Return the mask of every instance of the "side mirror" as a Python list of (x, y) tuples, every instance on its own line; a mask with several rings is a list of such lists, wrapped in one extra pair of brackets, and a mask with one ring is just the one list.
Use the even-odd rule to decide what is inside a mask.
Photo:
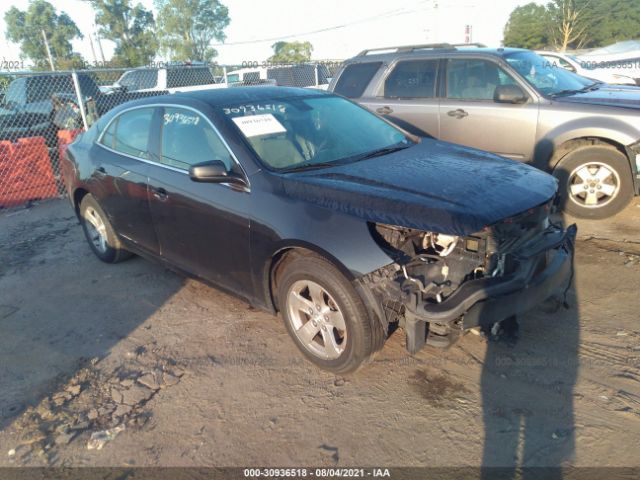
[(244, 179), (240, 176), (228, 170), (224, 162), (220, 160), (213, 160), (194, 165), (189, 168), (189, 175), (191, 179), (196, 182), (211, 183), (228, 183), (245, 185)]
[(519, 86), (515, 85), (500, 85), (495, 88), (494, 94), (494, 102), (501, 103), (521, 104), (524, 103), (528, 100), (528, 96), (526, 94)]

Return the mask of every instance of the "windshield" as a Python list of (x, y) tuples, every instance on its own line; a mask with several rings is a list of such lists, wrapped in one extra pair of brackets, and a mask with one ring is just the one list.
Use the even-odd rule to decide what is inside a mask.
[(262, 162), (272, 169), (285, 170), (301, 168), (315, 168), (360, 159), (378, 152), (385, 152), (411, 145), (412, 141), (407, 138), (404, 133), (366, 110), (338, 96), (315, 96), (268, 100), (229, 106), (222, 109), (224, 116), (237, 127), (250, 144)]
[(511, 67), (515, 69), (525, 80), (542, 94), (551, 95), (579, 91), (595, 83), (591, 80), (564, 69), (557, 65), (532, 52), (523, 51), (509, 54), (504, 57)]

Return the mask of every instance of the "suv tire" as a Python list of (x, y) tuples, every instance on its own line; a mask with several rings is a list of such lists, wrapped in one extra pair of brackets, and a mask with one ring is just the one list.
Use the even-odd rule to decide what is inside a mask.
[(626, 207), (634, 195), (631, 171), (627, 157), (612, 146), (600, 144), (579, 147), (565, 155), (556, 166), (553, 173), (560, 183), (559, 191), (562, 209), (575, 217), (593, 219), (602, 219), (615, 215)]

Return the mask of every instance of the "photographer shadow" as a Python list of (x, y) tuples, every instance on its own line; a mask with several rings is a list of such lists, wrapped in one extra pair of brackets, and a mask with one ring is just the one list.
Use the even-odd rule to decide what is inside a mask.
[[(574, 272), (565, 298), (561, 295), (551, 299), (518, 319), (519, 328), (517, 332), (507, 330), (504, 335), (488, 341), (481, 379), (481, 388), (484, 430), (484, 439), (481, 478), (486, 479), (563, 479), (563, 469), (569, 466), (575, 453), (575, 433), (573, 398), (578, 368), (578, 355), (580, 332), (580, 317)], [(557, 219), (566, 229), (567, 223), (564, 218)]]

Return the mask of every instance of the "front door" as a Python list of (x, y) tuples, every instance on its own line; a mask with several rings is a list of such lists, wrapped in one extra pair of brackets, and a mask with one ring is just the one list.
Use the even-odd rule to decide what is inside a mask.
[(230, 170), (238, 171), (238, 164), (212, 124), (199, 112), (188, 108), (163, 107), (156, 118), (159, 124), (160, 136), (158, 143), (158, 154), (148, 171), (149, 195), (152, 216), (160, 244), (161, 255), (171, 263), (191, 273), (241, 294), (249, 292), (250, 286), (249, 209), (250, 195), (247, 190), (225, 184), (199, 183), (191, 180), (188, 170), (191, 165), (213, 160), (222, 160)]
[(441, 100), (439, 109), (440, 129), (440, 139), (484, 150), (522, 161), (530, 161), (533, 157), (536, 133), (538, 112), (538, 104), (532, 99), (523, 104), (498, 103), (494, 101), (494, 93), (497, 85), (517, 85), (516, 80), (493, 61), (482, 59), (451, 59), (447, 61), (445, 98)]

